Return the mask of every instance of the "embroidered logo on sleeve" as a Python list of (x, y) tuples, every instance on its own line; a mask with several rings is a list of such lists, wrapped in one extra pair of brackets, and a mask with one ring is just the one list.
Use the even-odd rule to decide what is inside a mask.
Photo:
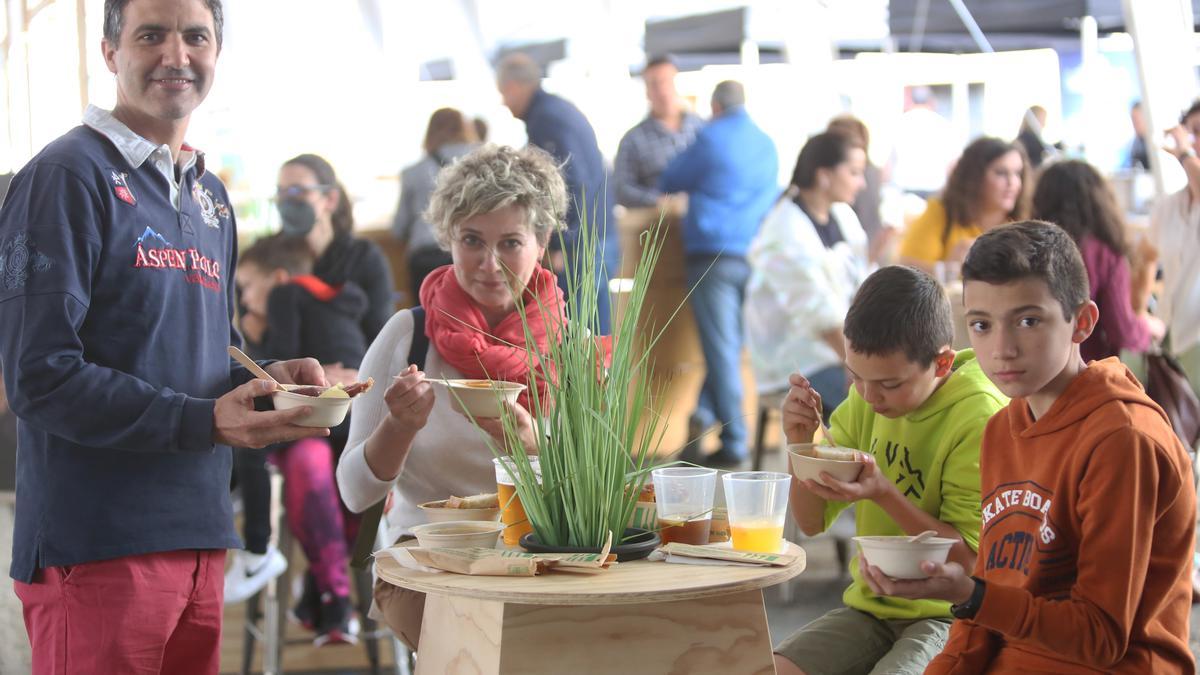
[(207, 226), (220, 229), (220, 220), (229, 220), (230, 214), (228, 206), (214, 197), (209, 189), (201, 185), (198, 181), (193, 183), (193, 196), (200, 209), (202, 218)]
[(35, 273), (47, 272), (51, 267), (53, 261), (47, 256), (38, 252), (26, 233), (20, 233), (8, 242), (0, 246), (0, 282), (6, 290), (16, 290), (25, 286), (30, 276)]
[(127, 182), (128, 174), (115, 171), (110, 168), (110, 174), (112, 179), (114, 192), (117, 198), (127, 203), (132, 206), (136, 206), (136, 199), (129, 187)]

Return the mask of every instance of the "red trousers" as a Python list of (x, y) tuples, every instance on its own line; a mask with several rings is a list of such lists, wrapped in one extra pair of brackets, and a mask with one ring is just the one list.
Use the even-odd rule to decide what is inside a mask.
[(15, 592), (23, 604), (23, 614), (32, 649), (33, 675), (123, 674), (217, 674), (219, 670), (225, 550), (185, 550), (141, 555), (39, 570), (32, 584), (14, 582)]

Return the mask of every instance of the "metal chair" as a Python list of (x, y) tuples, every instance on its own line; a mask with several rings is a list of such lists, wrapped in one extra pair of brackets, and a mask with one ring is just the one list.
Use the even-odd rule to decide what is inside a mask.
[[(261, 642), (263, 646), (263, 675), (279, 675), (283, 673), (283, 650), (289, 644), (303, 644), (307, 641), (286, 639), (287, 615), (291, 600), (291, 565), (288, 569), (247, 601), (241, 673), (247, 675), (251, 672), (256, 644)], [(352, 573), (361, 625), (358, 636), (366, 651), (372, 675), (382, 674), (379, 642), (391, 640), (394, 659), (391, 671), (394, 675), (412, 675), (411, 653), (388, 629), (368, 616), (373, 597), (373, 573), (371, 569), (361, 570), (352, 568)], [(273, 544), (291, 560), (294, 539), (288, 525), (283, 504), (283, 477), (273, 465), (268, 464), (271, 483), (271, 516)]]

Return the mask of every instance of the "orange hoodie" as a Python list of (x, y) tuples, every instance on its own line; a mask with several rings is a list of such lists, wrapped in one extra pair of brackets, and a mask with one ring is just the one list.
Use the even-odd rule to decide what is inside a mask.
[(1148, 398), (1134, 376), (1116, 358), (1094, 362), (1073, 380), (1042, 418), (1034, 420), (1024, 399), (1015, 399), (988, 422), (981, 446), (982, 528), (975, 575), (988, 583), (975, 619), (955, 622), (944, 650), (925, 673), (1043, 672), (1068, 673), (1196, 673), (1188, 641), (1196, 498), (1188, 457), (1161, 409)]

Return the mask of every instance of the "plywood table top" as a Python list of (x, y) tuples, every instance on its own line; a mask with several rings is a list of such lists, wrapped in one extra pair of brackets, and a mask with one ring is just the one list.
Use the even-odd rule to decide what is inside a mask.
[(806, 567), (805, 551), (794, 543), (788, 542), (787, 552), (798, 557), (791, 565), (784, 567), (770, 566), (746, 567), (690, 565), (643, 560), (614, 564), (608, 570), (579, 572), (556, 570), (534, 577), (469, 576), (451, 573), (431, 573), (407, 569), (388, 556), (375, 560), (378, 577), (397, 586), (421, 592), (511, 603), (538, 605), (613, 605), (690, 600), (760, 589), (784, 582), (800, 574)]

